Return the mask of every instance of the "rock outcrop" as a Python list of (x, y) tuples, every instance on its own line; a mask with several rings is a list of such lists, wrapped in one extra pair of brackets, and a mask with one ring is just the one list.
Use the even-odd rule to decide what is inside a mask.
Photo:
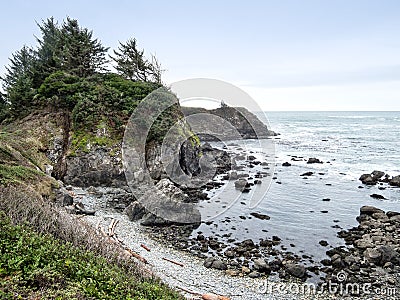
[[(204, 114), (213, 115), (221, 119), (221, 127), (225, 120), (229, 124), (234, 127), (233, 130), (226, 130), (219, 138), (223, 140), (237, 139), (237, 133), (240, 133), (241, 138), (248, 139), (267, 138), (278, 134), (272, 131), (254, 114), (243, 107), (228, 107), (226, 106), (211, 110), (194, 107), (182, 107), (182, 110), (185, 116), (189, 116), (199, 114)], [(215, 141), (219, 139), (214, 136), (200, 133), (207, 132), (210, 125), (207, 118), (200, 118), (198, 124), (199, 125), (196, 129), (201, 140), (204, 141)], [(213, 118), (213, 120), (217, 120), (217, 118)]]

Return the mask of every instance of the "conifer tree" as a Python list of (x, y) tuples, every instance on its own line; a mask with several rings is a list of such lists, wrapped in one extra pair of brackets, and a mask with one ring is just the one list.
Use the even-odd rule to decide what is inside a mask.
[(115, 68), (119, 74), (128, 79), (134, 81), (145, 81), (160, 83), (161, 85), (161, 75), (162, 73), (161, 66), (156, 57), (153, 54), (150, 62), (144, 55), (144, 50), (140, 50), (137, 46), (137, 42), (135, 38), (131, 38), (125, 43), (120, 42), (119, 45), (118, 50), (114, 50), (114, 55), (109, 57), (116, 63)]
[(36, 37), (39, 46), (36, 52), (37, 59), (34, 68), (34, 85), (38, 88), (43, 81), (47, 77), (54, 72), (61, 69), (61, 42), (60, 44), (61, 36), (61, 32), (59, 26), (52, 16), (40, 24), (37, 24), (41, 32), (41, 38)]
[(106, 62), (105, 53), (107, 52), (108, 48), (102, 46), (101, 42), (97, 39), (93, 39), (93, 33), (86, 28), (81, 28), (76, 20), (68, 18), (64, 22), (61, 28), (60, 43), (61, 47), (60, 52), (60, 59), (61, 69), (73, 75), (76, 75), (80, 77), (87, 77), (92, 75), (98, 71), (104, 70), (104, 65)]

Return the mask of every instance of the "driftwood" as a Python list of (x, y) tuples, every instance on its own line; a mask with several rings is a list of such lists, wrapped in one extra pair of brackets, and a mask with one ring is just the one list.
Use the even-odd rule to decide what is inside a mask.
[(149, 252), (151, 251), (150, 248), (143, 244), (140, 245), (140, 246)]
[(167, 258), (163, 257), (162, 259), (166, 261), (170, 262), (179, 266), (184, 267), (184, 265), (182, 263), (171, 260)]
[(140, 261), (146, 264), (148, 263), (147, 260), (135, 252), (128, 248), (124, 249), (132, 256), (139, 260)]
[(108, 228), (108, 235), (111, 237), (113, 237), (115, 233), (116, 224), (117, 225), (119, 221), (114, 219), (113, 219), (110, 224)]
[(202, 297), (203, 300), (230, 300), (230, 298), (223, 296), (218, 295), (211, 293), (206, 293), (208, 294), (203, 294)]
[(75, 213), (78, 214), (91, 215), (95, 215), (95, 211), (87, 210), (85, 208), (83, 204), (79, 202), (74, 204)]

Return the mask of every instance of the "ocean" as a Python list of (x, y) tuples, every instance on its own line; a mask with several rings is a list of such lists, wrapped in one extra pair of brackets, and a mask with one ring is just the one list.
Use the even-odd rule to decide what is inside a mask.
[[(196, 236), (199, 231), (208, 236), (215, 236), (222, 240), (234, 239), (239, 241), (249, 239), (256, 241), (262, 238), (270, 238), (275, 235), (282, 239), (281, 247), (299, 255), (306, 254), (312, 256), (310, 263), (326, 258), (327, 249), (345, 244), (337, 235), (338, 231), (356, 226), (360, 207), (364, 205), (373, 205), (384, 210), (400, 211), (400, 188), (391, 187), (387, 185), (365, 186), (358, 180), (361, 174), (379, 170), (392, 175), (400, 175), (400, 112), (265, 112), (272, 130), (281, 134), (275, 138), (274, 169), (257, 166), (250, 172), (264, 170), (275, 173), (268, 176), (269, 180), (261, 179), (267, 192), (256, 207), (250, 209), (249, 200), (250, 194), (242, 193), (235, 189), (232, 181), (210, 194), (211, 200), (198, 203), (204, 219), (209, 217), (212, 222), (204, 223), (192, 235)], [(246, 147), (259, 159), (267, 157), (256, 140), (247, 140)], [(270, 220), (261, 220), (250, 215), (253, 211), (268, 215)], [(311, 157), (316, 157), (325, 163), (319, 164), (307, 164), (306, 160)], [(371, 198), (370, 194), (379, 194), (387, 199), (381, 200)], [(216, 205), (225, 209), (219, 214), (214, 213)], [(330, 244), (324, 247), (318, 243), (323, 239)], [(313, 172), (312, 176), (299, 176), (306, 172)], [(288, 161), (292, 166), (285, 167), (281, 165)], [(234, 152), (241, 148), (227, 147)], [(223, 147), (222, 143), (214, 143), (214, 146)], [(252, 189), (260, 188), (255, 185)]]

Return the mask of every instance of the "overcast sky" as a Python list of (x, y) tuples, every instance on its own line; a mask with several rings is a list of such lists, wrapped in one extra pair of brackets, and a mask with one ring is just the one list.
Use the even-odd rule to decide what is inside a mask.
[(400, 1), (375, 0), (293, 1), (286, 0), (266, 1), (108, 1), (56, 1), (30, 1), (14, 0), (2, 2), (0, 13), (1, 42), (0, 55), (0, 66), (7, 65), (10, 54), (25, 45), (35, 45), (34, 35), (39, 33), (35, 22), (53, 16), (60, 21), (67, 16), (78, 19), (81, 25), (93, 30), (94, 36), (100, 39), (104, 45), (114, 48), (122, 41), (134, 36), (147, 53), (155, 53), (166, 70), (164, 80), (167, 84), (179, 80), (197, 77), (220, 79), (239, 86), (258, 102), (264, 110), (400, 110)]

